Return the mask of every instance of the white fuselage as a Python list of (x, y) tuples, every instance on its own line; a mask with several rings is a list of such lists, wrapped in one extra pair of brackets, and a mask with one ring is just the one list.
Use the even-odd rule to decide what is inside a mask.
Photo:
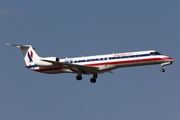
[[(167, 56), (159, 54), (159, 53), (153, 50), (148, 50), (150, 51), (131, 52), (125, 53), (118, 53), (102, 55), (90, 56), (83, 57), (69, 58), (63, 59), (59, 59), (59, 62), (73, 64), (81, 65), (86, 66), (98, 67), (99, 69), (95, 72), (99, 74), (101, 73), (108, 72), (109, 72), (114, 69), (124, 67), (129, 67), (146, 65), (150, 65), (161, 64), (165, 63), (170, 64), (174, 61), (173, 59)], [(34, 71), (51, 74), (60, 73), (74, 73), (73, 71), (67, 68), (64, 68), (60, 66), (51, 66), (47, 67), (34, 65), (27, 67), (31, 69)], [(84, 73), (82, 74), (92, 74), (96, 71), (89, 71)]]

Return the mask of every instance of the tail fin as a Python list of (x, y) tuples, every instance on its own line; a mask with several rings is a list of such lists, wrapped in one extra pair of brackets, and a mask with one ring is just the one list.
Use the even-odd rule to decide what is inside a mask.
[(21, 50), (23, 54), (26, 65), (27, 66), (34, 65), (33, 61), (39, 60), (40, 58), (36, 53), (34, 50), (36, 49), (34, 48), (30, 45), (21, 45), (9, 44), (5, 44), (8, 45), (15, 46), (21, 49)]

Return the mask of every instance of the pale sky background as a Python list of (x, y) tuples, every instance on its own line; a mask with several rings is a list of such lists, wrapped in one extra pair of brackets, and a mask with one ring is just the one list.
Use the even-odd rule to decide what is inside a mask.
[[(29, 1), (21, 0), (0, 0), (0, 53), (1, 59), (0, 76), (0, 120), (178, 120), (180, 117), (180, 62), (179, 64), (180, 57), (179, 53), (180, 49), (180, 0), (75, 0), (33, 0)], [(100, 74), (95, 84), (90, 83), (90, 79), (93, 75), (84, 75), (82, 81), (76, 81), (76, 74), (62, 74), (50, 75), (34, 72), (24, 67), (25, 65), (21, 51), (17, 47), (5, 46), (6, 43), (21, 44), (29, 44), (36, 48), (38, 55), (42, 57), (46, 57), (53, 56), (61, 58), (105, 54), (146, 50), (156, 50), (161, 53), (171, 57), (175, 59), (174, 64), (165, 67), (166, 73), (160, 73), (161, 66), (159, 65), (116, 69), (111, 73)]]

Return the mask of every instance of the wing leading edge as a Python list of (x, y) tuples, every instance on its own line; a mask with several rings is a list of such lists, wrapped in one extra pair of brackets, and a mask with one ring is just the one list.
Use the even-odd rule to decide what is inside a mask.
[(96, 73), (99, 69), (99, 67), (86, 66), (82, 65), (74, 64), (67, 63), (54, 61), (41, 59), (41, 61), (50, 62), (48, 63), (53, 63), (53, 65), (58, 66), (65, 67), (63, 68), (69, 69), (76, 73), (79, 71), (77, 70), (82, 70), (85, 74)]

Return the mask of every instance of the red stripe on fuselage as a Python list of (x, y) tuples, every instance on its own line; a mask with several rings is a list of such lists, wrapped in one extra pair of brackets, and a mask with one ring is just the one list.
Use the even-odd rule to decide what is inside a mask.
[[(133, 63), (148, 62), (156, 61), (165, 60), (169, 60), (174, 61), (172, 58), (168, 57), (160, 58), (162, 57), (158, 58), (152, 58), (142, 59), (130, 60), (122, 61), (108, 62), (100, 63), (88, 64), (84, 64), (84, 66), (96, 66), (109, 65), (122, 64)], [(61, 70), (66, 68), (61, 67), (57, 67), (55, 68), (51, 68), (41, 69), (33, 70), (39, 72), (47, 71), (56, 70)]]
[(33, 70), (39, 72), (47, 71), (56, 70), (61, 70), (66, 68), (61, 67), (57, 67), (55, 68), (51, 68), (39, 69)]

